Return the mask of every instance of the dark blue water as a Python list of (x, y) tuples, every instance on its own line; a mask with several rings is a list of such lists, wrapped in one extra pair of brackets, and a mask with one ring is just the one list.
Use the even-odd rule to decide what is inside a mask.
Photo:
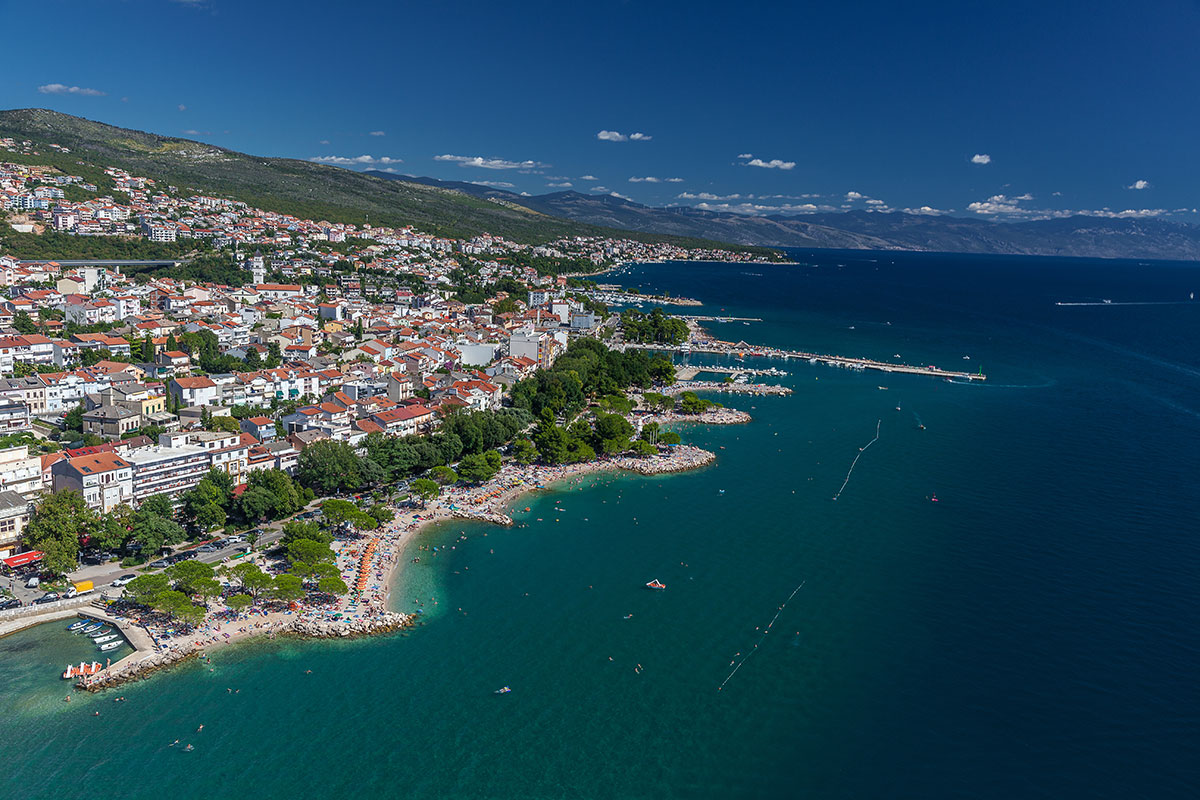
[[(1200, 697), (1193, 675), (1199, 652), (1200, 305), (1122, 306), (1125, 301), (1185, 301), (1200, 285), (1196, 265), (827, 252), (798, 254), (803, 266), (653, 265), (629, 270), (622, 282), (700, 298), (705, 312), (764, 318), (762, 323), (713, 325), (721, 338), (987, 372), (985, 385), (957, 385), (929, 379), (786, 363), (793, 397), (727, 400), (755, 416), (746, 427), (686, 429), (684, 437), (719, 453), (717, 465), (697, 473), (652, 479), (608, 476), (520, 502), (519, 527), (447, 526), (427, 540), (456, 547), (406, 573), (393, 597), (401, 609), (420, 597), (432, 612), (413, 634), (353, 643), (250, 645), (216, 654), (212, 670), (192, 665), (124, 690), (126, 704), (103, 696), (62, 703), (60, 633), (43, 629), (0, 640), (0, 736), (9, 765), (5, 785), (34, 798), (87, 790), (130, 797), (370, 795), (417, 797), (1190, 797), (1199, 781)], [(805, 582), (765, 638), (760, 631), (801, 581)], [(879, 440), (863, 452), (839, 501), (831, 499), (879, 425)], [(1054, 302), (1112, 299), (1113, 305), (1062, 308)], [(720, 693), (732, 663), (762, 643)], [(653, 577), (668, 583), (662, 594), (640, 588)], [(186, 754), (166, 746), (177, 737), (196, 745)]]

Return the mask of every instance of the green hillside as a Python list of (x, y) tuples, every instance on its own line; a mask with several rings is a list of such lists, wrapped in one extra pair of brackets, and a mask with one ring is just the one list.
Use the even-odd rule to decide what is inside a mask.
[[(25, 109), (0, 111), (0, 135), (43, 145), (53, 143), (72, 149), (68, 156), (47, 148), (33, 160), (86, 176), (103, 189), (104, 184), (96, 178), (101, 167), (112, 166), (177, 187), (182, 194), (200, 193), (228, 197), (265, 209), (316, 220), (389, 226), (410, 225), (423, 232), (459, 239), (487, 232), (525, 243), (541, 243), (566, 235), (601, 235), (693, 246), (757, 249), (696, 239), (621, 231), (549, 216), (511, 203), (500, 204), (456, 191), (399, 180), (384, 180), (355, 171), (298, 160), (252, 156), (198, 142), (124, 129), (48, 110)], [(0, 151), (0, 160), (29, 160), (12, 155)]]

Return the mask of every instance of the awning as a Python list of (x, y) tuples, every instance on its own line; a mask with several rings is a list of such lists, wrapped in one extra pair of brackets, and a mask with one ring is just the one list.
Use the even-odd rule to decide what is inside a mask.
[(40, 551), (29, 551), (14, 556), (2, 559), (3, 563), (10, 568), (15, 568), (29, 564), (41, 560), (44, 554)]

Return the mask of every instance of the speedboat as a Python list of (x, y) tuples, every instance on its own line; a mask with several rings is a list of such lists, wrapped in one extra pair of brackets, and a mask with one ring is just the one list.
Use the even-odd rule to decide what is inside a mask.
[(117, 634), (110, 633), (106, 635), (93, 639), (98, 646), (105, 643), (120, 638)]
[(511, 688), (507, 686), (504, 686), (494, 692), (494, 694), (500, 695), (509, 693), (511, 692)]
[(108, 642), (100, 646), (99, 649), (101, 652), (105, 652), (110, 651), (119, 647), (124, 643), (119, 639), (115, 641)]
[(661, 582), (657, 579), (655, 579), (645, 584), (646, 588), (653, 590), (664, 590), (667, 586)]

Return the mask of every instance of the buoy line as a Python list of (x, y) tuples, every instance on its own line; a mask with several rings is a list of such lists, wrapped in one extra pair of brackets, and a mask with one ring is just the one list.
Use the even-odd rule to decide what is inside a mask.
[(753, 647), (736, 665), (733, 669), (720, 685), (717, 691), (721, 691), (751, 655), (756, 652), (765, 637), (779, 617), (786, 606), (804, 585), (806, 581), (802, 581), (793, 591), (780, 607), (771, 621), (763, 631), (758, 642), (755, 643)]
[(842, 485), (832, 499), (837, 500), (847, 486), (853, 471), (862, 455), (871, 445), (878, 441), (880, 435), (881, 419), (877, 423), (877, 428), (875, 437), (863, 447), (859, 451), (852, 463), (850, 468)]

